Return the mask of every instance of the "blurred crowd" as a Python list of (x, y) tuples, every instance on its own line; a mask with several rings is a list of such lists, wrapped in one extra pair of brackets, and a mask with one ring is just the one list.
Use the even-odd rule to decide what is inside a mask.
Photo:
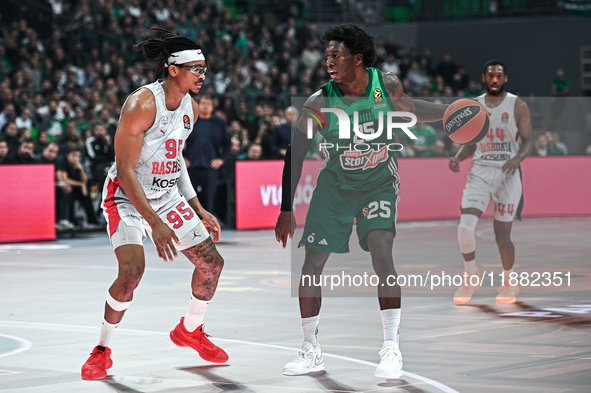
[[(232, 181), (233, 160), (283, 159), (298, 112), (292, 105), (292, 97), (307, 97), (328, 81), (325, 69), (323, 49), (316, 26), (303, 19), (297, 21), (277, 3), (278, 14), (253, 15), (234, 14), (218, 0), (50, 0), (23, 4), (10, 0), (0, 30), (0, 164), (54, 163), (56, 167), (57, 221), (61, 228), (69, 228), (77, 223), (72, 202), (79, 200), (85, 211), (87, 224), (100, 224), (96, 203), (107, 169), (114, 159), (113, 141), (119, 115), (125, 99), (133, 90), (157, 79), (141, 53), (132, 51), (133, 45), (155, 34), (150, 28), (158, 26), (195, 38), (204, 47), (209, 71), (200, 95), (212, 97), (213, 116), (223, 121), (228, 142), (219, 153), (226, 167), (224, 179)], [(449, 102), (459, 97), (473, 97), (483, 93), (480, 84), (469, 78), (465, 68), (454, 62), (451, 53), (444, 53), (441, 59), (433, 59), (430, 49), (405, 48), (393, 36), (377, 37), (378, 68), (398, 74), (408, 95)], [(412, 141), (400, 141), (404, 146), (402, 157), (450, 156), (458, 150), (442, 131), (429, 124), (419, 124), (412, 130), (419, 139)], [(553, 148), (553, 138), (543, 134), (536, 143), (540, 155), (551, 155), (561, 151)], [(318, 152), (312, 151), (309, 158), (319, 158)]]

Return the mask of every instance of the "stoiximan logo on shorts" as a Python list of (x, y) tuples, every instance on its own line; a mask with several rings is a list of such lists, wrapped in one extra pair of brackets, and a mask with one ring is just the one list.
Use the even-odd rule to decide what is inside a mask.
[[(350, 116), (341, 108), (321, 108), (320, 111), (304, 105), (303, 112), (308, 115), (307, 122), (307, 136), (310, 140), (314, 137), (313, 126), (315, 120), (321, 132), (329, 127), (324, 113), (332, 113), (337, 117), (338, 133), (338, 139), (344, 141), (336, 143), (332, 140), (319, 143), (319, 148), (326, 155), (330, 156), (330, 152), (344, 152), (340, 157), (342, 167), (346, 170), (353, 170), (373, 168), (381, 162), (386, 161), (389, 156), (388, 151), (403, 151), (403, 145), (394, 141), (393, 129), (401, 129), (410, 139), (418, 139), (409, 129), (415, 125), (417, 121), (416, 115), (410, 112), (394, 111), (385, 111), (373, 112), (369, 110), (354, 111), (352, 114), (353, 122), (352, 126)], [(381, 136), (385, 132), (385, 138)], [(332, 133), (336, 134), (336, 130)]]

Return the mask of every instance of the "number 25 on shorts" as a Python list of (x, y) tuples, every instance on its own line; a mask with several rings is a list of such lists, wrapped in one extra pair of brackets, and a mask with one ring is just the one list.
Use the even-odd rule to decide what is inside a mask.
[(376, 201), (369, 203), (367, 208), (368, 208), (366, 219), (370, 219), (378, 217), (378, 215), (383, 218), (388, 218), (391, 216), (390, 201), (383, 200), (378, 202)]

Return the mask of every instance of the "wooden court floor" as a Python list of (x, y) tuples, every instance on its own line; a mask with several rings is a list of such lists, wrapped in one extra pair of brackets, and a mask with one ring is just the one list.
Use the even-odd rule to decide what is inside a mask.
[[(206, 332), (231, 355), (227, 365), (206, 364), (191, 349), (175, 347), (167, 336), (186, 311), (192, 267), (183, 256), (167, 265), (158, 259), (150, 241), (146, 242), (147, 269), (131, 305), (111, 344), (114, 365), (105, 381), (82, 381), (79, 370), (98, 338), (106, 290), (116, 276), (116, 261), (105, 234), (60, 240), (53, 242), (0, 245), (0, 392), (403, 392), (412, 393), (451, 392), (591, 392), (591, 218), (585, 217), (527, 219), (514, 223), (513, 237), (517, 252), (517, 271), (526, 272), (531, 284), (523, 285), (516, 305), (499, 305), (494, 302), (501, 267), (490, 220), (481, 220), (477, 229), (477, 266), (492, 274), (469, 304), (457, 307), (450, 299), (455, 287), (430, 287), (439, 275), (461, 275), (462, 266), (456, 239), (456, 221), (400, 223), (394, 253), (398, 275), (432, 276), (426, 284), (404, 286), (400, 342), (406, 374), (399, 380), (381, 380), (373, 376), (383, 335), (374, 286), (332, 291), (325, 287), (319, 335), (326, 362), (325, 372), (296, 377), (282, 376), (282, 366), (296, 354), (301, 342), (298, 303), (291, 288), (293, 272), (298, 272), (302, 259), (301, 249), (284, 250), (275, 242), (272, 231), (224, 231), (218, 248), (226, 262), (218, 290), (205, 315)], [(367, 253), (360, 252), (353, 234), (350, 254), (330, 257), (325, 273), (338, 276), (372, 274)], [(533, 286), (536, 274), (552, 277), (547, 286)]]

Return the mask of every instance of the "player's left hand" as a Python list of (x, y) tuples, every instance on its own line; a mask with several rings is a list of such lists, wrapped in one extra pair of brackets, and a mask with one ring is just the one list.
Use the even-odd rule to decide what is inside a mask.
[(292, 212), (286, 211), (282, 211), (279, 216), (275, 227), (275, 231), (276, 239), (278, 243), (282, 243), (284, 249), (286, 248), (287, 242), (287, 237), (292, 238), (296, 225), (295, 217), (293, 216)]
[(202, 221), (204, 225), (207, 230), (211, 235), (212, 239), (215, 243), (219, 242), (221, 232), (221, 228), (217, 219), (214, 215), (206, 211), (204, 211), (202, 215)]
[(513, 176), (516, 172), (519, 167), (521, 161), (516, 158), (512, 158), (512, 159), (506, 161), (502, 168), (501, 168), (503, 172), (506, 176)]

